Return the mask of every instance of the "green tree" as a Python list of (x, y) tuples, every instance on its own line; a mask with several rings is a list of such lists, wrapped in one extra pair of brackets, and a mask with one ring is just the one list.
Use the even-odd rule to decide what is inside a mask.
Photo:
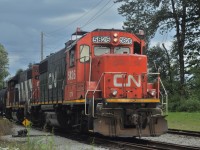
[(160, 76), (167, 90), (169, 95), (174, 93), (174, 90), (176, 86), (177, 82), (175, 77), (176, 71), (176, 63), (172, 63), (172, 61), (176, 61), (173, 57), (165, 47), (163, 44), (162, 47), (159, 45), (155, 45), (157, 46), (152, 47), (147, 51), (148, 59), (148, 67), (150, 72), (159, 72), (160, 74)]
[[(199, 0), (157, 0), (117, 0), (114, 2), (122, 3), (121, 7), (118, 10), (121, 15), (126, 17), (126, 21), (124, 23), (124, 29), (135, 32), (137, 30), (142, 28), (145, 32), (148, 40), (152, 38), (155, 34), (158, 29), (159, 29), (161, 33), (170, 31), (175, 30), (174, 38), (176, 46), (175, 45), (176, 49), (172, 49), (176, 52), (178, 60), (178, 64), (180, 88), (180, 95), (184, 97), (185, 91), (185, 64), (186, 64), (185, 60), (191, 55), (195, 55), (194, 50), (199, 51), (198, 46), (199, 48), (199, 41), (200, 27), (199, 29), (200, 21), (200, 15), (199, 7), (200, 9), (200, 4)], [(188, 63), (189, 61), (192, 59), (188, 59)]]
[(0, 44), (0, 89), (3, 88), (3, 84), (4, 80), (8, 75), (9, 74), (8, 71), (8, 52), (7, 54), (6, 50), (2, 44)]
[(199, 70), (200, 66), (200, 60), (199, 60), (195, 62), (195, 66), (190, 68), (189, 72), (190, 71), (192, 75), (192, 76), (189, 77), (188, 82), (188, 87), (190, 91), (190, 94), (195, 96), (198, 97), (198, 98), (200, 102), (199, 96), (200, 98), (200, 68)]

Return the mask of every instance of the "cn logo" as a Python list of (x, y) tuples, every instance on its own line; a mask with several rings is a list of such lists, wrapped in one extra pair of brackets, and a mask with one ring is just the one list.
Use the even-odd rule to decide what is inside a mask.
[[(115, 75), (114, 76), (114, 80), (113, 78), (114, 84), (114, 86), (117, 87), (123, 87), (121, 86), (131, 87), (131, 84), (133, 87), (132, 82), (135, 86), (140, 87), (141, 87), (141, 76), (140, 75), (136, 77), (135, 75), (135, 77), (132, 75), (128, 75), (128, 82), (123, 85), (122, 81), (123, 83), (123, 78), (124, 78), (122, 74), (117, 74)], [(121, 78), (120, 82), (117, 80)]]

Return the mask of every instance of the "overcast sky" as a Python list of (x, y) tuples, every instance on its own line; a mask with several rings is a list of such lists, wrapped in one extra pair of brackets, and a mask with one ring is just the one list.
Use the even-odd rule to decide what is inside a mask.
[(71, 35), (76, 29), (78, 27), (85, 31), (91, 31), (97, 28), (111, 28), (122, 29), (123, 22), (125, 18), (118, 14), (117, 8), (121, 5), (117, 4), (114, 4), (112, 0), (16, 0), (0, 0), (0, 43), (5, 47), (8, 52), (9, 56), (9, 71), (11, 76), (15, 74), (18, 69), (27, 69), (28, 63), (38, 63), (41, 57), (40, 53), (41, 45), (41, 32), (44, 32), (44, 58), (51, 53), (55, 52), (64, 47), (64, 43), (69, 40)]

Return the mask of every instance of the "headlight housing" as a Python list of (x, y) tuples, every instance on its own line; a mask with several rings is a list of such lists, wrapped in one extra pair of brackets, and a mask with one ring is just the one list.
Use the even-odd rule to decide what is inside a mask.
[(156, 90), (154, 89), (152, 89), (147, 92), (153, 97), (157, 96), (156, 95)]
[(112, 90), (112, 95), (115, 96), (117, 95), (118, 91), (116, 90)]

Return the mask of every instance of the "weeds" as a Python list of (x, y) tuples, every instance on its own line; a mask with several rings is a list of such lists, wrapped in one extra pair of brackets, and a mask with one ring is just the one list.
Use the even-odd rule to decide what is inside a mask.
[(28, 132), (27, 137), (27, 141), (23, 146), (23, 147), (19, 149), (25, 150), (29, 149), (27, 150), (56, 150), (54, 139), (53, 134), (54, 136), (54, 129), (52, 129), (52, 133), (49, 135), (51, 136), (47, 135), (43, 137), (37, 138), (31, 138), (30, 133), (31, 126), (27, 127)]
[(12, 127), (13, 127), (12, 123), (8, 120), (1, 117), (0, 120), (0, 136), (7, 135), (12, 133)]
[[(0, 139), (0, 150), (56, 150), (56, 148), (53, 133), (54, 135), (54, 130), (51, 131), (53, 132), (49, 135), (51, 136), (47, 135), (42, 137), (32, 138), (30, 134), (31, 126), (29, 126), (28, 125), (27, 130), (28, 131), (26, 139), (22, 140), (24, 141), (17, 142), (1, 141)], [(12, 129), (13, 125), (12, 124), (9, 120), (2, 118), (0, 118), (0, 136), (2, 136), (12, 134)]]

